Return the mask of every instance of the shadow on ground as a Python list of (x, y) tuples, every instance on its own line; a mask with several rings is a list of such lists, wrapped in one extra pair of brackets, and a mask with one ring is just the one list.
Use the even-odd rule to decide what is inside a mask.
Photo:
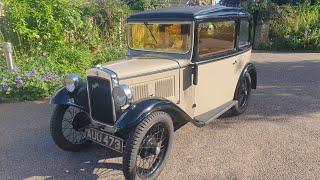
[(99, 146), (95, 145), (83, 151), (76, 153), (66, 152), (58, 148), (53, 142), (50, 135), (49, 126), (49, 119), (53, 108), (46, 103), (48, 102), (38, 104), (30, 102), (18, 104), (0, 104), (0, 156), (0, 179), (22, 179), (26, 178), (35, 179), (51, 178), (56, 179), (95, 179), (99, 178), (110, 179), (123, 179), (122, 166), (122, 158), (121, 154), (107, 150)]
[(239, 117), (228, 117), (231, 112), (228, 112), (218, 121), (211, 124), (211, 127), (226, 127), (224, 123), (236, 123), (245, 116), (245, 120), (262, 121), (275, 121), (282, 122), (289, 118), (285, 118), (283, 117), (298, 116), (303, 116), (307, 117), (313, 113), (319, 112), (320, 108), (320, 60), (308, 60), (304, 61), (276, 62), (255, 63), (258, 75), (258, 85), (257, 90), (252, 91), (252, 94), (247, 112)]

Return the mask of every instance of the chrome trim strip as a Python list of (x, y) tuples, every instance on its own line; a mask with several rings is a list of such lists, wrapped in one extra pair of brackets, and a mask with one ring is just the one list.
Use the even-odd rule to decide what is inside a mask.
[[(112, 94), (112, 88), (118, 85), (118, 79), (117, 74), (110, 70), (106, 68), (102, 67), (96, 67), (98, 68), (94, 68), (87, 71), (87, 77), (98, 77), (106, 79), (110, 81), (111, 82), (110, 89), (111, 96), (112, 100), (112, 104), (113, 118), (114, 124), (116, 121), (116, 113), (115, 106)], [(102, 123), (93, 119), (92, 117), (91, 110), (91, 103), (89, 86), (87, 86), (89, 107), (89, 111), (91, 123), (94, 125), (100, 126), (104, 126), (104, 130), (111, 133), (115, 133), (117, 130), (115, 127), (107, 124)]]
[(195, 38), (195, 32), (196, 28), (195, 30), (196, 26), (195, 28), (196, 25), (194, 20), (192, 23), (193, 30), (192, 28), (192, 43), (191, 41), (192, 45), (191, 43), (192, 48), (191, 46), (191, 52), (190, 61), (192, 61), (194, 53), (195, 40), (196, 36)]
[(238, 50), (232, 51), (234, 52), (227, 53), (227, 54), (216, 57), (211, 58), (207, 60), (193, 62), (192, 64), (197, 64), (199, 65), (212, 62), (217, 61), (223, 60), (224, 59), (229, 58), (240, 55), (247, 52), (248, 51), (252, 50), (251, 47), (248, 47), (247, 49), (236, 51)]

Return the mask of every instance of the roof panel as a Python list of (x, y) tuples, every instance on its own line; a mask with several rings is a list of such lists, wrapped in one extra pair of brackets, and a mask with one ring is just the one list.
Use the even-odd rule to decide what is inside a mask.
[(141, 20), (147, 20), (151, 19), (158, 20), (162, 19), (167, 20), (190, 20), (215, 17), (233, 15), (248, 15), (248, 14), (244, 9), (240, 8), (229, 7), (221, 6), (214, 6), (210, 5), (208, 6), (185, 6), (181, 7), (165, 8), (157, 10), (149, 11), (147, 11), (140, 13), (132, 15), (128, 18), (128, 21)]

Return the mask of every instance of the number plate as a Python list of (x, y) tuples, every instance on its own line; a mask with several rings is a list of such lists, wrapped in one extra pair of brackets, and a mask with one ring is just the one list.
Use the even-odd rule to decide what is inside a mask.
[(123, 139), (117, 137), (106, 133), (93, 128), (89, 128), (85, 130), (85, 132), (86, 138), (92, 141), (108, 148), (112, 149), (121, 153), (123, 152)]

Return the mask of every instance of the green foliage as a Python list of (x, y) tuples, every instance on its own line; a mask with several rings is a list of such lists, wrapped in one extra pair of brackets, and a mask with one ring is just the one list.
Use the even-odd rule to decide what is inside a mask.
[(158, 1), (150, 0), (125, 0), (125, 1), (129, 6), (132, 10), (136, 10), (140, 11), (154, 9), (166, 7), (170, 6), (170, 0), (156, 0)]
[(42, 0), (5, 0), (5, 16), (8, 27), (6, 29), (6, 38), (14, 43), (15, 47), (25, 52), (31, 49), (38, 50), (49, 50), (64, 44), (67, 36), (76, 32), (84, 25), (81, 19), (81, 10), (76, 6), (79, 1), (54, 0), (50, 1)]
[(90, 3), (86, 3), (81, 0), (53, 0), (49, 1), (45, 0), (5, 0), (5, 22), (1, 25), (0, 29), (7, 41), (11, 41), (20, 53), (38, 53), (42, 51), (54, 51), (61, 47), (71, 43), (86, 44), (95, 50), (100, 47), (123, 46), (125, 41), (125, 20), (129, 13), (129, 9), (127, 5), (114, 0), (94, 0)]
[(320, 51), (320, 5), (316, 5), (310, 6), (306, 4), (304, 4), (297, 6), (285, 6), (281, 7), (282, 11), (270, 22), (270, 45), (272, 49), (281, 50), (301, 50)]
[(129, 14), (129, 9), (127, 5), (115, 0), (93, 0), (88, 3), (83, 0), (5, 0), (5, 17), (0, 20), (0, 44), (3, 40), (12, 42), (15, 48), (14, 57), (17, 68), (14, 73), (6, 70), (6, 66), (0, 51), (0, 96), (10, 100), (31, 100), (48, 97), (58, 89), (62, 87), (62, 77), (66, 74), (73, 72), (85, 77), (85, 71), (96, 65), (121, 58), (125, 55), (126, 51), (125, 22), (126, 18)]
[(126, 4), (119, 2), (115, 1), (101, 0), (95, 0), (91, 3), (88, 3), (83, 5), (82, 13), (83, 11), (83, 17), (95, 27), (99, 34), (101, 40), (106, 46), (111, 47), (117, 46), (122, 47), (126, 45), (126, 40), (125, 31), (126, 33), (125, 23), (126, 17), (130, 14), (129, 8)]
[[(255, 26), (258, 26), (262, 24), (266, 24), (270, 26), (269, 37), (269, 41), (260, 43), (259, 47), (263, 49), (274, 50), (289, 50), (293, 51), (297, 50), (304, 51), (320, 51), (320, 1), (316, 0), (298, 0), (294, 2), (292, 1), (285, 1), (277, 0), (279, 1), (263, 0), (250, 0), (242, 4), (242, 6), (248, 9), (253, 15)], [(297, 5), (282, 5), (280, 6), (275, 3), (282, 4), (291, 3)]]
[(18, 68), (13, 72), (6, 70), (5, 65), (6, 67), (5, 61), (0, 61), (0, 96), (4, 97), (11, 100), (33, 100), (48, 97), (54, 93), (57, 90), (63, 86), (62, 81), (64, 74), (76, 73), (85, 78), (85, 71), (99, 63), (104, 63), (107, 61), (114, 60), (123, 57), (125, 50), (116, 48), (108, 49), (104, 49), (94, 54), (89, 50), (85, 50), (85, 48), (75, 48), (71, 46), (65, 46), (52, 53), (44, 52), (38, 56), (29, 57), (28, 55), (23, 55), (15, 59), (15, 62)]
[(37, 71), (33, 72), (34, 71), (22, 71), (16, 68), (15, 72), (10, 72), (6, 70), (2, 63), (0, 66), (0, 88), (1, 86), (0, 96), (5, 97), (5, 99), (16, 100), (32, 100), (47, 97), (54, 92), (53, 91), (59, 88), (61, 82), (60, 77), (56, 75), (49, 71), (46, 71), (46, 68), (40, 67), (42, 66), (37, 67)]

